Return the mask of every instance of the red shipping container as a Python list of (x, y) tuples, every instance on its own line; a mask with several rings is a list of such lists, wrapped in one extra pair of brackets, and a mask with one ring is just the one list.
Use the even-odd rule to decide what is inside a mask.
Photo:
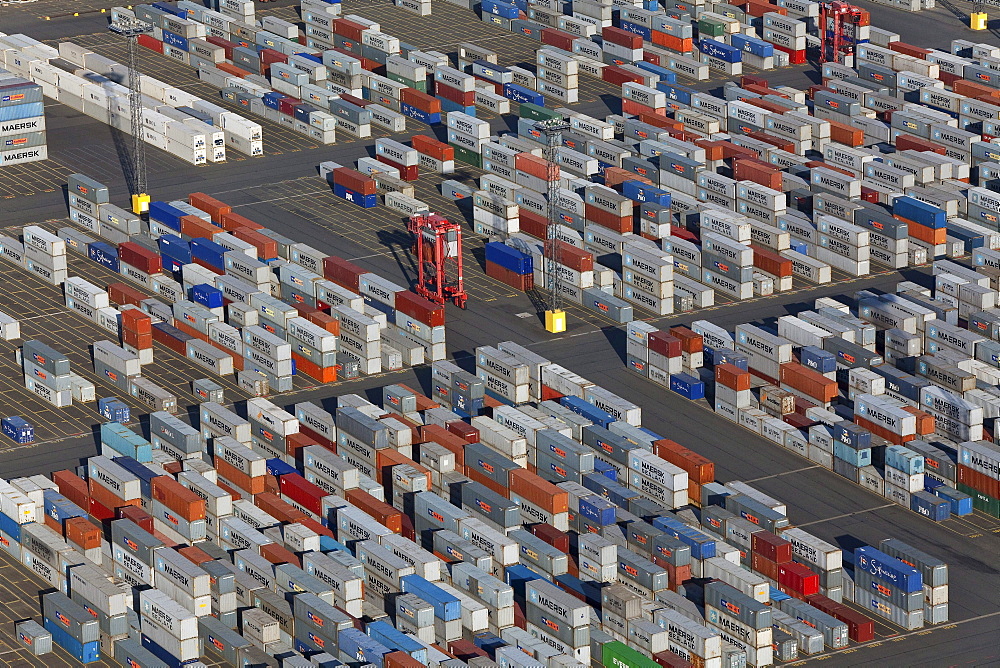
[(300, 474), (286, 474), (278, 478), (280, 493), (316, 515), (322, 517), (322, 505), (321, 500), (327, 493), (316, 485), (307, 481)]
[(654, 185), (651, 180), (643, 176), (638, 175), (630, 170), (614, 167), (606, 167), (604, 177), (604, 185), (611, 187), (615, 187), (626, 181), (635, 180), (639, 181), (647, 185)]
[(139, 34), (136, 41), (138, 45), (152, 50), (158, 53), (164, 53), (164, 46), (162, 41), (156, 39), (152, 36), (147, 34)]
[(59, 493), (81, 508), (86, 509), (88, 504), (89, 492), (87, 482), (69, 470), (61, 470), (52, 473), (51, 478), (58, 488)]
[(141, 505), (141, 500), (137, 498), (129, 500), (124, 500), (113, 492), (94, 480), (88, 480), (89, 497), (91, 501), (96, 501), (103, 506), (112, 509), (124, 506), (132, 505), (137, 506)]
[(436, 96), (455, 103), (462, 106), (471, 106), (475, 104), (476, 91), (462, 91), (458, 89), (439, 82), (434, 82), (434, 92)]
[(564, 51), (573, 52), (573, 41), (579, 36), (549, 27), (543, 27), (541, 30), (541, 42), (545, 45), (553, 46)]
[(933, 52), (931, 50), (912, 45), (901, 41), (890, 42), (887, 46), (892, 51), (921, 59), (926, 59), (927, 55)]
[(585, 206), (585, 218), (590, 221), (612, 230), (621, 234), (630, 233), (633, 231), (633, 218), (631, 214), (624, 216), (619, 216), (588, 203)]
[(834, 171), (846, 175), (844, 176), (858, 177), (857, 173), (840, 166), (817, 160), (805, 162), (803, 166), (810, 168), (820, 167)]
[(139, 334), (151, 334), (152, 326), (152, 320), (150, 315), (136, 308), (121, 310), (121, 326), (123, 330), (127, 330)]
[(817, 400), (822, 403), (833, 401), (838, 396), (838, 385), (836, 380), (828, 378), (815, 370), (795, 362), (790, 362), (779, 366), (780, 380), (783, 385), (787, 385), (793, 389)]
[(861, 200), (869, 203), (878, 204), (880, 199), (880, 195), (879, 191), (863, 186), (861, 188)]
[(691, 668), (694, 664), (675, 653), (669, 650), (665, 650), (652, 655), (652, 659), (662, 668)]
[(792, 261), (783, 257), (778, 253), (771, 249), (760, 246), (753, 245), (753, 252), (754, 266), (769, 274), (780, 277), (792, 276)]
[(935, 417), (926, 412), (910, 406), (903, 406), (902, 409), (916, 416), (917, 422), (916, 433), (919, 435), (926, 435), (933, 434), (935, 430)]
[(286, 523), (299, 523), (308, 518), (306, 514), (274, 493), (266, 492), (255, 495), (254, 503), (259, 509), (280, 521)]
[(353, 489), (345, 492), (345, 499), (394, 533), (400, 533), (402, 529), (402, 513), (392, 506), (377, 499), (366, 492), (359, 489)]
[(777, 563), (761, 554), (755, 552), (751, 554), (751, 566), (752, 570), (774, 581), (778, 581), (778, 576), (779, 568)]
[(440, 100), (428, 94), (412, 88), (404, 88), (400, 90), (400, 102), (410, 105), (429, 114), (440, 113), (442, 109)]
[(714, 481), (714, 463), (703, 456), (669, 439), (663, 439), (653, 442), (653, 450), (656, 455), (677, 466), (689, 474), (689, 480), (699, 484), (706, 484)]
[(245, 227), (240, 227), (231, 232), (233, 236), (254, 246), (257, 251), (257, 258), (262, 261), (265, 261), (277, 258), (278, 254), (278, 250), (277, 241), (262, 234), (257, 230)]
[(748, 137), (762, 141), (777, 148), (791, 153), (795, 153), (795, 144), (787, 139), (781, 138), (762, 131), (748, 131), (743, 134)]
[(510, 492), (529, 501), (534, 505), (550, 513), (568, 512), (568, 493), (555, 485), (523, 469), (517, 469), (510, 472), (509, 479)]
[(384, 655), (383, 660), (385, 668), (422, 668), (424, 664), (403, 651), (395, 651)]
[(749, 390), (751, 386), (751, 377), (749, 372), (729, 363), (724, 363), (715, 365), (715, 382), (727, 388), (738, 391), (742, 391)]
[(800, 429), (807, 429), (817, 423), (816, 421), (806, 417), (806, 416), (799, 413), (791, 413), (783, 416), (782, 420), (786, 423)]
[(655, 116), (657, 115), (665, 117), (666, 111), (666, 107), (653, 108), (631, 100), (623, 98), (621, 101), (623, 113), (644, 116)]
[(98, 502), (94, 498), (90, 498), (88, 505), (88, 512), (91, 517), (102, 523), (106, 522), (115, 518), (114, 511)]
[(199, 565), (210, 561), (214, 561), (214, 559), (200, 548), (195, 546), (188, 546), (177, 548), (176, 552), (196, 565)]
[(162, 264), (160, 255), (142, 246), (133, 242), (125, 242), (119, 245), (119, 260), (147, 274), (154, 274), (162, 271)]
[[(422, 411), (434, 408), (440, 407), (440, 404), (410, 387), (402, 383), (396, 383), (401, 387), (413, 394), (416, 398), (417, 411)], [(404, 423), (411, 424), (408, 420), (403, 419)], [(401, 419), (401, 416), (395, 415), (396, 419)], [(423, 432), (421, 432), (421, 438), (425, 438)]]
[(188, 203), (202, 211), (209, 213), (212, 220), (215, 224), (221, 226), (221, 216), (232, 212), (232, 207), (209, 195), (199, 192), (195, 192), (188, 195)]
[(206, 36), (206, 41), (216, 46), (222, 47), (224, 49), (226, 60), (232, 60), (233, 54), (233, 50), (239, 45), (232, 41), (216, 36)]
[(744, 99), (741, 95), (740, 99), (748, 104), (779, 114), (789, 110), (785, 107), (777, 103), (762, 99), (748, 96)]
[(332, 21), (333, 32), (338, 35), (357, 42), (362, 41), (362, 34), (367, 27), (350, 19), (338, 18)]
[(288, 60), (288, 55), (274, 49), (267, 48), (261, 51), (259, 55), (261, 60), (263, 70), (265, 74), (269, 74), (270, 66), (275, 63), (287, 64)]
[(458, 640), (449, 641), (448, 646), (448, 652), (457, 658), (463, 661), (467, 661), (472, 658), (481, 657), (488, 658), (487, 652), (470, 641), (462, 639)]
[(158, 476), (152, 479), (150, 483), (152, 498), (162, 503), (171, 510), (175, 512), (187, 521), (195, 521), (205, 519), (206, 513), (206, 501), (191, 490), (185, 487), (169, 476)]
[(911, 149), (918, 151), (927, 151), (943, 155), (946, 155), (946, 148), (929, 140), (905, 134), (897, 135), (895, 144), (897, 152)]
[[(619, 86), (627, 82), (643, 83), (644, 77), (614, 65), (608, 65), (602, 69), (602, 78), (603, 80), (616, 86)], [(641, 41), (641, 38), (637, 37)]]
[(643, 45), (643, 40), (641, 36), (629, 31), (619, 28), (611, 26), (607, 26), (602, 28), (601, 34), (604, 41), (631, 49), (641, 49)]
[(820, 594), (807, 596), (806, 601), (811, 605), (845, 623), (848, 627), (848, 637), (855, 642), (868, 642), (874, 639), (874, 624), (872, 620), (864, 615), (842, 604), (837, 603), (827, 597)]
[(332, 383), (337, 381), (337, 373), (339, 366), (337, 365), (325, 367), (321, 367), (314, 362), (294, 352), (293, 351), (292, 358), (296, 364), (297, 371), (321, 383)]
[(333, 170), (332, 175), (333, 183), (347, 188), (361, 194), (367, 195), (376, 193), (376, 184), (370, 177), (350, 168), (342, 167)]
[(665, 129), (684, 130), (684, 125), (683, 123), (666, 117), (657, 113), (653, 114), (639, 114), (639, 118), (640, 122), (644, 122), (659, 128)]
[(795, 50), (775, 44), (772, 46), (782, 52), (788, 54), (790, 64), (804, 64), (807, 59), (807, 52), (805, 49), (801, 50)]
[(265, 229), (264, 226), (251, 220), (240, 214), (239, 213), (221, 213), (219, 217), (221, 226), (225, 231), (232, 232), (241, 228), (253, 230)]
[(424, 425), (420, 427), (420, 442), (432, 441), (444, 447), (454, 454), (456, 459), (456, 470), (463, 471), (465, 467), (464, 458), (465, 440), (450, 432), (445, 428), (438, 425)]
[[(215, 64), (216, 68), (230, 75), (235, 76), (240, 78), (244, 78), (252, 73), (235, 65), (225, 62)], [(259, 72), (253, 72), (253, 74), (259, 74)]]
[(389, 159), (383, 155), (377, 155), (376, 159), (398, 170), (400, 175), (400, 179), (404, 181), (410, 182), (418, 180), (419, 176), (419, 166), (415, 165), (407, 166)]
[(518, 274), (495, 263), (487, 260), (485, 264), (485, 272), (488, 277), (495, 279), (514, 289), (525, 292), (529, 291), (533, 289), (533, 274)]
[(145, 350), (153, 347), (153, 338), (151, 333), (147, 334), (139, 334), (123, 328), (121, 332), (121, 339), (124, 344), (140, 350)]
[(778, 564), (783, 564), (792, 560), (792, 544), (788, 541), (779, 537), (768, 531), (761, 530), (751, 535), (751, 549), (755, 554), (759, 554)]
[(322, 311), (316, 310), (316, 311), (301, 315), (308, 321), (322, 328), (326, 331), (335, 335), (339, 335), (339, 321), (329, 314)]
[(142, 301), (149, 297), (132, 286), (118, 282), (107, 285), (110, 301), (119, 306), (131, 305), (139, 307)]
[(1000, 91), (989, 86), (978, 82), (961, 78), (959, 78), (952, 83), (954, 92), (961, 95), (978, 99), (981, 96), (985, 96), (995, 98)]
[(782, 7), (777, 7), (774, 5), (762, 2), (748, 1), (737, 6), (741, 7), (749, 16), (760, 17), (769, 12), (774, 12), (783, 15), (787, 15), (787, 9)]
[(152, 532), (154, 528), (154, 524), (152, 516), (138, 506), (127, 506), (116, 509), (116, 517), (123, 519), (128, 519), (147, 532)]
[(650, 350), (666, 357), (677, 357), (681, 356), (682, 350), (682, 343), (680, 339), (668, 333), (661, 331), (655, 331), (648, 334), (648, 346)]
[(454, 147), (425, 135), (415, 135), (411, 137), (411, 146), (419, 152), (440, 161), (454, 160)]
[(446, 430), (464, 439), (469, 443), (476, 443), (480, 441), (480, 434), (478, 429), (462, 421), (455, 420), (446, 424)]
[(819, 576), (804, 565), (794, 562), (790, 562), (778, 564), (778, 576), (777, 580), (779, 584), (792, 590), (804, 596), (809, 596), (819, 593)]
[(445, 322), (445, 307), (434, 303), (425, 298), (410, 291), (399, 291), (395, 297), (395, 309), (431, 327), (444, 326)]
[(260, 547), (260, 556), (274, 565), (286, 564), (291, 564), (297, 567), (301, 567), (301, 559), (285, 547), (277, 543), (268, 543)]
[(555, 172), (554, 179), (550, 179), (549, 174), (549, 170), (550, 166), (547, 160), (527, 152), (523, 152), (515, 155), (514, 160), (515, 169), (522, 171), (536, 178), (544, 180), (553, 180), (558, 178), (560, 173), (558, 165), (551, 165)]
[(324, 277), (344, 287), (354, 291), (358, 290), (360, 276), (368, 271), (344, 259), (334, 256), (329, 256), (323, 259), (323, 267)]
[(749, 180), (775, 190), (782, 190), (782, 171), (778, 168), (763, 162), (756, 158), (750, 159), (741, 157), (733, 160), (734, 177), (738, 180)]
[(181, 234), (194, 238), (201, 237), (211, 240), (214, 235), (223, 232), (221, 228), (210, 223), (197, 216), (190, 215), (180, 217), (181, 227)]
[(320, 535), (328, 536), (330, 539), (335, 539), (333, 532), (326, 527), (325, 527), (315, 520), (311, 518), (304, 518), (298, 521), (302, 525)]
[(557, 529), (551, 525), (546, 523), (532, 524), (530, 530), (532, 534), (541, 539), (551, 546), (569, 555), (570, 547), (570, 539), (568, 534)]
[(556, 245), (556, 253), (560, 264), (578, 272), (592, 271), (594, 264), (593, 254), (588, 251), (574, 247), (563, 241), (550, 239), (545, 241), (544, 247), (547, 254), (549, 253), (553, 243)]

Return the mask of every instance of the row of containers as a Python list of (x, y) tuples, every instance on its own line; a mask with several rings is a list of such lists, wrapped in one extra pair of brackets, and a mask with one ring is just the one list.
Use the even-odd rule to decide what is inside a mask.
[(770, 328), (739, 324), (732, 333), (705, 320), (695, 321), (691, 329), (701, 337), (694, 343), (677, 335), (680, 327), (664, 333), (641, 321), (628, 324), (628, 364), (630, 369), (691, 400), (707, 399), (716, 412), (898, 504), (939, 522), (979, 510), (999, 518), (997, 465), (1000, 451), (994, 443), (1000, 408), (999, 342), (993, 338), (998, 309), (972, 304), (981, 293), (997, 298), (988, 276), (948, 261), (935, 262), (935, 291), (902, 282), (893, 295), (858, 291), (856, 311), (830, 297), (817, 300), (813, 309), (782, 317)]
[(332, 412), (307, 401), (284, 410), (266, 399), (250, 398), (236, 412), (212, 401), (199, 404), (197, 428), (164, 411), (149, 414), (149, 440), (115, 421), (100, 425), (101, 454), (72, 469), (0, 483), (0, 547), (55, 590), (42, 599), (43, 626), (55, 643), (86, 664), (111, 656), (130, 666), (177, 666), (201, 658), (236, 665), (328, 665), (359, 660), (387, 668), (490, 660), (524, 668), (731, 666), (762, 666), (873, 640), (876, 616), (911, 630), (947, 620), (948, 565), (894, 538), (847, 552), (791, 525), (786, 505), (745, 483), (715, 483), (713, 462), (641, 426), (641, 408), (511, 342), (477, 349), (476, 375), (439, 361), (432, 364), (432, 394), (449, 399), (486, 375), (527, 381), (528, 390), (517, 405), (491, 400), (480, 415), (465, 418), (442, 402), (401, 385), (384, 386), (380, 406), (357, 395), (338, 396)]
[[(340, 374), (352, 377), (429, 362), (445, 356), (444, 309), (348, 261), (270, 232), (208, 195), (194, 193), (187, 202), (152, 202), (148, 224), (110, 204), (107, 189), (82, 175), (70, 177), (70, 219), (91, 231), (103, 231), (118, 242), (97, 241), (73, 227), (61, 228), (57, 235), (33, 225), (24, 228), (23, 243), (8, 237), (1, 239), (4, 258), (40, 275), (45, 265), (29, 259), (41, 244), (65, 267), (68, 248), (123, 276), (128, 281), (99, 286), (79, 277), (48, 276), (48, 282), (64, 287), (66, 308), (91, 320), (116, 336), (107, 353), (94, 344), (95, 374), (157, 410), (176, 410), (176, 397), (149, 382), (138, 379), (142, 365), (152, 364), (154, 340), (219, 376), (236, 373), (241, 387), (256, 394), (262, 377), (273, 391), (288, 391), (297, 369), (320, 382), (334, 382)], [(60, 390), (71, 390), (72, 378), (59, 379)], [(66, 405), (69, 395), (61, 395), (57, 405)], [(105, 219), (106, 230), (95, 222)]]
[[(4, 55), (0, 65), (37, 85), (39, 95), (57, 101), (127, 134), (132, 134), (126, 66), (72, 43), (61, 43), (57, 48), (21, 34), (0, 37)], [(247, 155), (262, 155), (261, 126), (225, 108), (146, 75), (140, 78), (142, 110), (142, 137), (144, 142), (194, 165), (226, 161), (227, 147)], [(37, 146), (31, 138), (24, 146)], [(32, 125), (23, 129), (37, 132)]]
[(48, 153), (45, 117), (40, 87), (27, 79), (15, 75), (6, 69), (0, 68), (0, 88), (3, 92), (0, 98), (0, 167), (34, 162), (47, 159)]

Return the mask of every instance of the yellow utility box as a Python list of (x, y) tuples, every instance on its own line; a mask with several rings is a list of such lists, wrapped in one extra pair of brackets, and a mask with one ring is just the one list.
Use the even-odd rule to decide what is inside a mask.
[(148, 212), (151, 199), (149, 195), (144, 193), (140, 194), (132, 195), (131, 200), (133, 213), (137, 215)]
[(988, 19), (988, 14), (984, 12), (974, 12), (970, 14), (970, 27), (972, 30), (981, 31), (987, 29)]
[(545, 313), (545, 330), (551, 333), (563, 333), (566, 329), (566, 311), (560, 310), (553, 311), (548, 309)]

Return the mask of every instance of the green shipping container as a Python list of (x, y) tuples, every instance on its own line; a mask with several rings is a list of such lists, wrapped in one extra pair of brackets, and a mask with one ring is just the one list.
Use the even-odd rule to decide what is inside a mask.
[(725, 33), (726, 24), (720, 21), (709, 18), (699, 19), (698, 26), (699, 36), (722, 37)]
[(471, 165), (478, 168), (482, 168), (482, 158), (481, 154), (476, 153), (462, 146), (452, 143), (448, 144), (454, 148), (454, 156), (455, 160)]
[(552, 119), (561, 119), (565, 116), (560, 113), (532, 103), (521, 103), (519, 109), (519, 117), (537, 121), (542, 121)]
[(957, 489), (962, 492), (967, 494), (972, 497), (974, 509), (981, 511), (993, 517), (1000, 518), (1000, 500), (992, 497), (969, 486), (962, 483), (957, 483)]
[(397, 74), (387, 72), (386, 77), (395, 82), (404, 84), (411, 88), (413, 88), (422, 92), (427, 92), (427, 85), (426, 81), (420, 81), (412, 80)]
[(640, 652), (618, 641), (602, 644), (602, 663), (605, 668), (659, 668), (659, 664), (651, 658)]

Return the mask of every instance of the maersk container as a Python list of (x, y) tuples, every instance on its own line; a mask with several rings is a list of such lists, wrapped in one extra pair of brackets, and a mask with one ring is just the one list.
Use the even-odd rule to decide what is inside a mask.
[(951, 518), (951, 504), (949, 500), (926, 491), (918, 491), (910, 495), (911, 502), (910, 509), (915, 512), (937, 522), (941, 522)]
[(87, 253), (90, 259), (115, 272), (119, 272), (119, 261), (117, 248), (105, 242), (98, 241), (88, 244)]
[(699, 378), (687, 373), (681, 373), (670, 375), (670, 389), (687, 399), (692, 400), (701, 399), (705, 397), (705, 384)]

